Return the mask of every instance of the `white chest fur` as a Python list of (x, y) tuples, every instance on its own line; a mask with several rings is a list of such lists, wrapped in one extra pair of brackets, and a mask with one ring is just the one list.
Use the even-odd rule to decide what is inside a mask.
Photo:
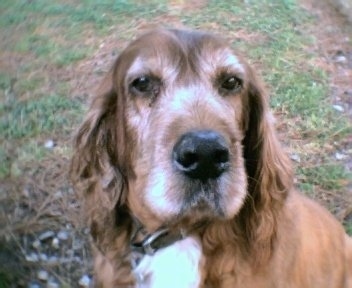
[(188, 237), (179, 241), (178, 241), (171, 245), (158, 251), (153, 256), (145, 255), (134, 271), (137, 281), (137, 287), (140, 288), (189, 288), (194, 288), (199, 287), (201, 279), (200, 266), (201, 266), (202, 250), (201, 245), (197, 239), (193, 237)]

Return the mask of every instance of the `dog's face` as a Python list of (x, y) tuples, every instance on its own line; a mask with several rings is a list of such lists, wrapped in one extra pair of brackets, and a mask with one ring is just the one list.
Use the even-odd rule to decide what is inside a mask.
[(129, 181), (128, 202), (133, 213), (141, 218), (152, 217), (171, 222), (186, 217), (212, 217), (231, 218), (240, 210), (247, 190), (247, 178), (243, 158), (242, 143), (247, 124), (244, 115), (248, 102), (246, 98), (250, 75), (249, 66), (229, 48), (225, 42), (211, 35), (198, 33), (162, 30), (149, 33), (135, 41), (120, 55), (115, 67), (114, 85), (124, 97), (123, 104), (124, 110), (117, 113), (118, 117), (124, 117), (124, 124), (127, 135), (127, 143), (134, 175)]
[[(77, 132), (71, 167), (71, 178), (77, 192), (81, 194), (95, 246), (104, 255), (102, 264), (96, 260), (96, 271), (108, 271), (117, 282), (128, 286), (135, 281), (131, 274), (130, 245), (140, 231), (152, 233), (162, 227), (187, 234), (199, 234), (203, 237), (202, 248), (214, 252), (214, 243), (228, 243), (235, 240), (246, 255), (255, 255), (255, 263), (262, 263), (271, 257), (277, 229), (277, 220), (289, 191), (292, 187), (292, 177), (290, 161), (280, 147), (274, 128), (265, 91), (248, 64), (221, 39), (207, 33), (163, 29), (153, 31), (132, 42), (120, 55), (102, 84), (101, 89), (94, 97), (84, 120)], [(109, 266), (103, 267), (106, 259), (110, 259)], [(224, 263), (221, 257), (217, 263)]]

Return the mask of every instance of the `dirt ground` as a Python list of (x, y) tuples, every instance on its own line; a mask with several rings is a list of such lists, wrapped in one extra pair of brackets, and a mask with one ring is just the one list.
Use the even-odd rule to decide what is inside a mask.
[(309, 31), (319, 39), (317, 47), (315, 47), (319, 53), (321, 61), (320, 66), (330, 74), (330, 94), (334, 103), (344, 103), (346, 106), (349, 114), (352, 118), (352, 88), (351, 84), (352, 80), (352, 49), (350, 43), (352, 35), (352, 23), (336, 9), (336, 3), (332, 4), (333, 0), (324, 1), (314, 0), (310, 0), (306, 1), (301, 1), (303, 7), (305, 7), (318, 17), (320, 25)]
[[(344, 107), (349, 115), (351, 125), (352, 127), (352, 48), (350, 44), (352, 35), (352, 23), (350, 18), (345, 15), (349, 13), (345, 11), (341, 15), (341, 7), (337, 8), (333, 0), (322, 1), (318, 0), (301, 1), (302, 6), (309, 10), (321, 21), (319, 26), (314, 27), (310, 32), (319, 40), (315, 49), (319, 52), (321, 62), (317, 64), (330, 74), (329, 83), (329, 93), (332, 103), (338, 107)], [(352, 221), (352, 182), (346, 184), (347, 187), (345, 196), (342, 200), (345, 204), (345, 208), (340, 211), (337, 208), (335, 215), (340, 221), (344, 219), (348, 221)], [(341, 144), (348, 151), (352, 151), (352, 135), (349, 135)], [(327, 203), (335, 196), (323, 195), (321, 203), (327, 207)], [(345, 165), (349, 171), (352, 171), (352, 158), (350, 153)], [(339, 206), (339, 200), (334, 199), (334, 205)]]
[[(0, 183), (0, 265), (0, 287), (86, 287), (92, 284), (92, 270), (88, 231), (85, 227), (79, 209), (79, 204), (76, 199), (68, 179), (69, 158), (63, 157), (59, 159), (54, 156), (40, 163), (36, 169), (28, 166), (29, 173), (19, 179), (7, 179)], [(311, 11), (313, 15), (319, 19), (320, 26), (309, 27), (308, 31), (318, 39), (316, 46), (311, 49), (320, 56), (318, 65), (330, 75), (329, 84), (332, 103), (338, 107), (344, 107), (352, 120), (352, 49), (350, 45), (352, 36), (352, 24), (333, 7), (328, 1), (314, 0), (302, 1), (302, 6)], [(96, 86), (100, 79), (91, 73), (82, 73), (82, 71), (94, 71), (98, 66), (102, 67), (104, 73), (115, 56), (109, 53), (110, 46), (107, 40), (105, 47), (90, 60), (79, 64), (72, 74), (77, 76), (72, 84), (73, 89), (84, 89), (88, 95), (91, 88)], [(328, 202), (340, 203), (345, 209), (337, 209), (335, 215), (340, 220), (352, 219), (352, 185), (347, 183), (348, 187), (348, 194), (342, 199), (331, 199), (336, 196), (327, 194), (322, 197), (321, 201), (324, 205)], [(352, 135), (342, 143), (346, 151), (352, 151)], [(345, 162), (348, 170), (352, 172), (352, 158)], [(69, 139), (58, 139), (58, 142), (67, 143)], [(17, 59), (12, 59), (12, 65), (16, 64)], [(65, 283), (62, 286), (57, 283)]]

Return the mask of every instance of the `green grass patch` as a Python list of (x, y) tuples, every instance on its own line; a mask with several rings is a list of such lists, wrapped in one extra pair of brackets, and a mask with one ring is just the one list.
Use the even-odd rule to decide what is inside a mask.
[[(284, 107), (292, 116), (299, 114), (303, 116), (308, 116), (315, 112), (321, 112), (322, 108), (320, 104), (326, 97), (326, 85), (318, 82), (311, 76), (313, 75), (306, 72), (293, 71), (289, 69), (285, 72), (272, 74), (267, 78), (270, 82), (275, 92), (275, 96), (272, 100), (272, 106), (275, 108), (280, 108)], [(281, 71), (286, 67), (279, 67), (275, 68)]]
[(43, 0), (26, 1), (26, 0), (5, 1), (1, 5), (3, 15), (0, 19), (0, 25), (4, 27), (8, 27), (26, 22), (30, 22), (34, 19), (40, 19), (40, 21), (50, 18), (52, 26), (61, 26), (73, 28), (78, 25), (83, 25), (91, 22), (97, 30), (105, 30), (106, 27), (120, 23), (128, 17), (132, 18), (137, 17), (142, 17), (147, 19), (166, 11), (166, 0), (162, 1), (152, 0), (144, 2), (133, 0), (112, 1), (108, 0), (87, 0), (83, 2), (67, 1), (60, 3), (60, 1), (54, 1), (50, 2)]
[(0, 89), (4, 91), (5, 90), (10, 86), (11, 76), (6, 73), (2, 71), (0, 71)]
[(30, 52), (34, 53), (35, 56), (39, 57), (43, 55), (47, 56), (55, 47), (55, 46), (54, 42), (50, 39), (49, 35), (44, 36), (42, 35), (31, 34), (24, 36), (18, 43), (17, 42), (15, 47), (16, 51), (21, 52)]
[(87, 49), (83, 48), (75, 47), (77, 48), (66, 49), (60, 53), (57, 54), (54, 59), (54, 63), (58, 65), (59, 66), (66, 66), (72, 63), (76, 62), (85, 58), (89, 55), (89, 53)]
[(33, 53), (36, 59), (40, 59), (43, 61), (51, 62), (58, 66), (66, 66), (70, 64), (74, 63), (87, 57), (91, 53), (92, 49), (85, 45), (76, 45), (69, 47), (67, 43), (62, 44), (62, 41), (59, 42), (52, 38), (48, 35), (42, 35), (30, 34), (32, 35), (24, 36), (15, 46), (15, 51), (22, 52), (28, 52)]
[(346, 170), (346, 169), (343, 165), (335, 163), (329, 164), (323, 164), (318, 166), (312, 167), (299, 167), (297, 170), (303, 179), (301, 187), (309, 194), (313, 189), (313, 185), (318, 186), (325, 190), (331, 191), (335, 190), (339, 190), (345, 186), (347, 181), (352, 181), (352, 174)]
[(11, 160), (8, 152), (4, 147), (0, 146), (0, 179), (2, 179), (4, 178), (10, 174), (11, 166)]
[[(0, 179), (10, 176), (15, 177), (22, 175), (24, 166), (30, 162), (34, 163), (44, 158), (47, 154), (49, 150), (43, 146), (45, 139), (67, 137), (71, 134), (73, 125), (78, 123), (83, 113), (83, 106), (81, 102), (75, 99), (71, 99), (64, 96), (54, 94), (54, 95), (45, 96), (35, 99), (30, 99), (26, 101), (20, 101), (2, 102), (0, 106), (0, 127), (1, 133), (0, 140), (3, 144), (0, 148)], [(56, 89), (66, 90), (65, 84), (60, 86)], [(65, 147), (60, 148), (65, 150)]]
[(82, 108), (80, 103), (76, 100), (72, 100), (66, 97), (59, 95), (52, 95), (36, 99), (15, 103), (9, 113), (5, 110), (9, 109), (4, 104), (0, 108), (0, 113), (1, 117), (0, 128), (3, 137), (8, 140), (13, 139), (32, 137), (36, 136), (42, 133), (60, 133), (69, 132), (71, 125), (75, 122), (75, 118), (79, 115)]
[(352, 234), (352, 221), (351, 221), (344, 223), (345, 231), (346, 229), (347, 234), (351, 236)]
[(34, 139), (26, 142), (21, 145), (16, 150), (16, 154), (12, 157), (9, 168), (9, 171), (5, 171), (13, 177), (17, 177), (22, 175), (25, 166), (29, 163), (34, 163), (41, 160), (50, 153), (54, 153), (52, 151), (44, 147), (44, 144)]

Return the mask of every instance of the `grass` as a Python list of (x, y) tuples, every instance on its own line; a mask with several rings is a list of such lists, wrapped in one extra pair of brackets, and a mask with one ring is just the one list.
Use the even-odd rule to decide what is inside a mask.
[(322, 189), (332, 191), (341, 189), (347, 185), (347, 179), (351, 176), (342, 165), (339, 165), (335, 163), (326, 163), (326, 164), (309, 167), (301, 167), (297, 169), (299, 175), (303, 175), (305, 179), (301, 179), (301, 181), (305, 180), (308, 184), (302, 184), (301, 187), (308, 191), (312, 190), (312, 187), (316, 186), (320, 186)]
[(49, 134), (49, 132), (53, 134), (62, 133), (66, 131), (70, 131), (70, 124), (74, 121), (73, 117), (81, 111), (81, 104), (76, 100), (71, 100), (64, 96), (60, 95), (50, 95), (46, 97), (41, 97), (37, 99), (33, 99), (17, 103), (11, 107), (0, 107), (0, 113), (4, 112), (5, 108), (12, 108), (11, 113), (7, 114), (1, 119), (0, 128), (4, 132), (3, 135), (6, 139), (13, 139), (33, 137), (43, 133)]
[[(82, 103), (76, 99), (71, 99), (63, 95), (49, 95), (18, 102), (11, 101), (6, 101), (0, 105), (0, 129), (2, 132), (0, 139), (5, 143), (0, 148), (0, 178), (4, 178), (10, 175), (16, 177), (22, 175), (21, 167), (30, 162), (37, 161), (47, 155), (48, 151), (44, 146), (45, 139), (60, 138), (69, 135), (72, 131), (72, 123), (76, 123), (82, 112)], [(24, 81), (20, 83), (28, 89), (36, 89), (37, 85), (35, 81), (29, 82)]]
[[(89, 94), (93, 94), (94, 82), (110, 65), (103, 56), (120, 51), (128, 41), (146, 27), (155, 25), (178, 26), (182, 23), (188, 27), (216, 32), (227, 37), (233, 47), (248, 56), (253, 65), (259, 68), (271, 94), (271, 105), (278, 118), (279, 129), (291, 153), (299, 156), (300, 162), (296, 166), (298, 186), (312, 197), (327, 190), (333, 195), (339, 196), (340, 191), (345, 191), (352, 178), (343, 161), (336, 160), (334, 154), (346, 137), (352, 134), (352, 129), (347, 116), (333, 110), (329, 92), (329, 73), (315, 65), (320, 55), (312, 48), (318, 40), (304, 31), (318, 23), (313, 15), (293, 0), (276, 0), (220, 1), (210, 0), (200, 8), (187, 7), (191, 3), (186, 1), (130, 0), (115, 1), (111, 0), (88, 0), (81, 2), (70, 0), (47, 1), (43, 0), (2, 0), (0, 4), (0, 55), (6, 64), (0, 68), (0, 181), (10, 180), (19, 183), (25, 179), (39, 177), (40, 191), (58, 192), (57, 177), (52, 175), (55, 186), (50, 186), (45, 182), (49, 167), (58, 167), (67, 172), (60, 161), (67, 163), (70, 152), (69, 138), (74, 128), (81, 120)], [(59, 144), (52, 150), (43, 147), (47, 139), (54, 139)], [(69, 288), (71, 272), (65, 271), (62, 282)], [(347, 232), (352, 233), (352, 221), (346, 221), (345, 225)], [(88, 92), (81, 91), (86, 85)], [(2, 279), (0, 268), (0, 288)], [(188, 8), (182, 10), (183, 5)]]

